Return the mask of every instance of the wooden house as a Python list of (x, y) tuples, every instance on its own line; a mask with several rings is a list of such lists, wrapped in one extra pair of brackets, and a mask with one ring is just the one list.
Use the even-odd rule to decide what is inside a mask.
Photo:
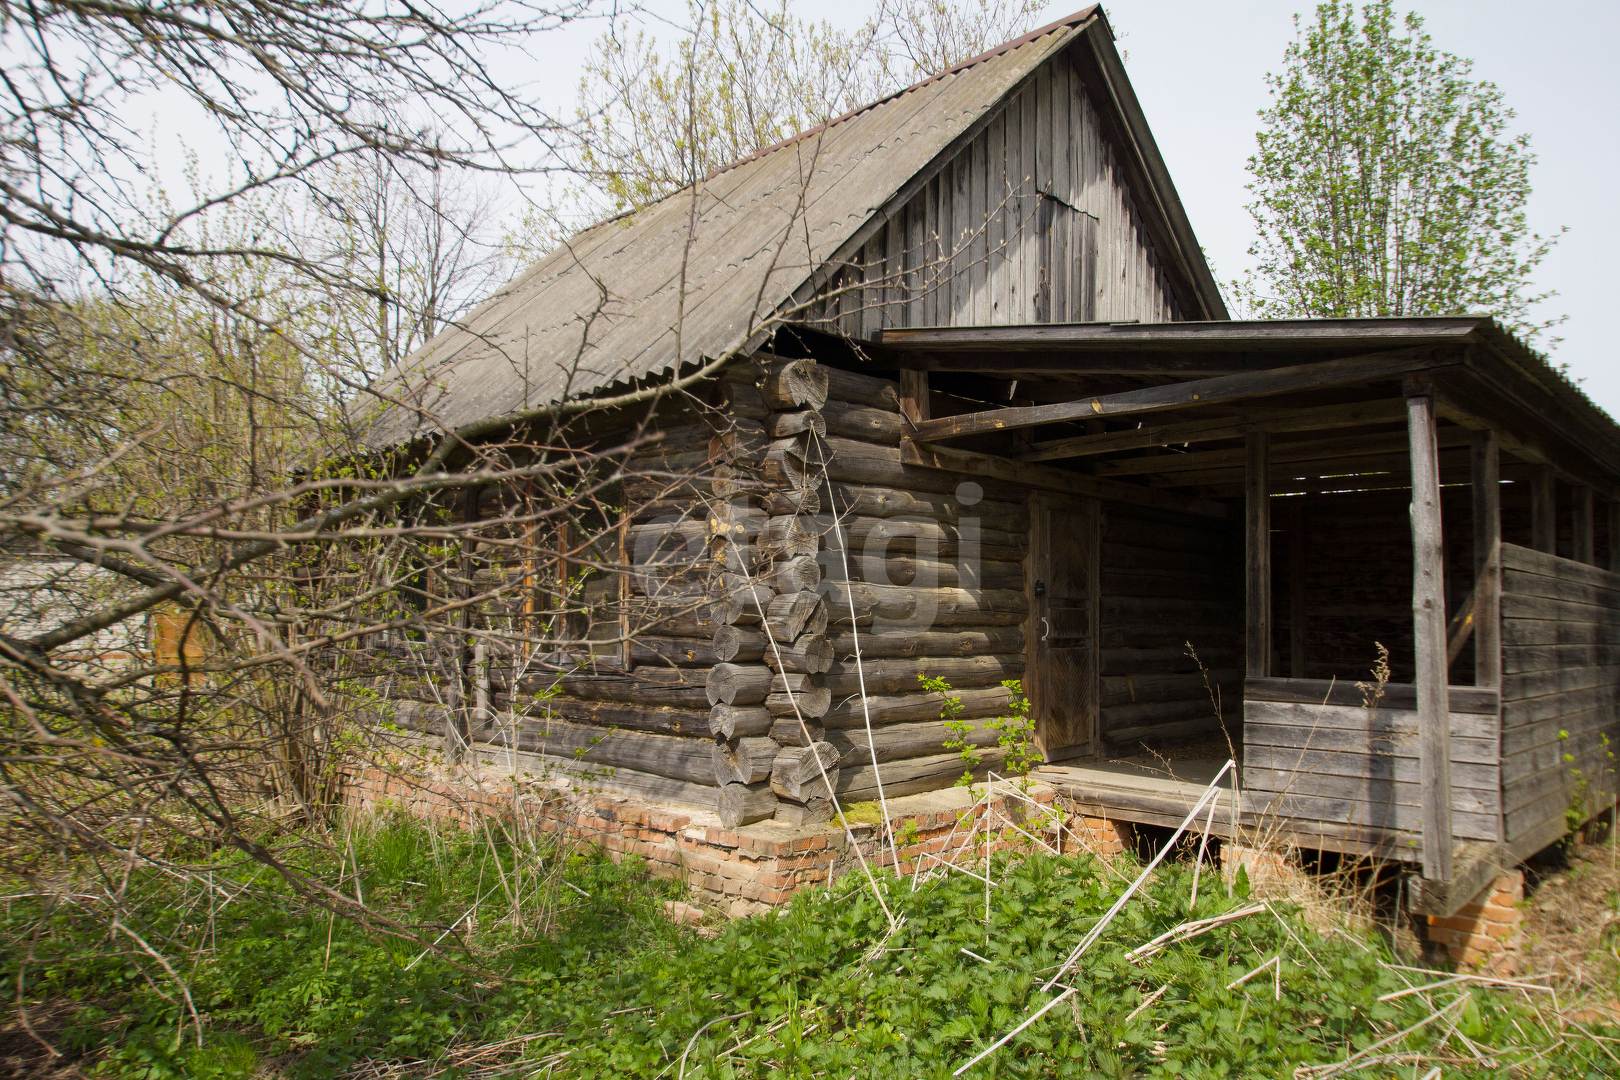
[[(661, 420), (666, 438), (640, 460), (706, 474), (619, 529), (629, 573), (617, 587), (656, 611), (637, 640), (541, 667), (561, 694), (523, 715), (516, 734), (491, 721), (470, 735), (572, 766), (582, 759), (614, 770), (604, 783), (648, 798), (718, 809), (730, 824), (822, 813), (821, 767), (846, 803), (952, 785), (963, 771), (922, 673), (949, 681), (988, 767), (999, 759), (987, 720), (1007, 713), (1013, 678), (1030, 698), (1048, 783), (1112, 819), (1173, 824), (1231, 752), (1242, 767), (1218, 828), (1270, 830), (1294, 843), (1409, 862), (1436, 911), (1472, 895), (1496, 868), (1517, 864), (1613, 797), (1620, 648), (1620, 428), (1545, 361), (1482, 316), (1253, 322), (1230, 320), (1126, 77), (1101, 10), (1093, 7), (730, 167), (659, 204), (583, 232), (406, 363), (389, 392), (418, 405), (377, 416), (371, 438), (387, 446), (549, 402), (702, 376)], [(467, 511), (499, 518), (498, 498)]]

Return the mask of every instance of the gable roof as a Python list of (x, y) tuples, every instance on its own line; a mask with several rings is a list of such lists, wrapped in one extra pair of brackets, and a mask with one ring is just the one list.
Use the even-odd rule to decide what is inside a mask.
[(1096, 88), (1123, 138), (1138, 203), (1193, 317), (1225, 319), (1226, 310), (1122, 71), (1101, 6), (1094, 6), (717, 171), (701, 182), (644, 209), (594, 226), (573, 237), (380, 379), (381, 395), (412, 405), (380, 408), (367, 425), (366, 442), (378, 447), (659, 376), (756, 345), (775, 314), (841, 252), (857, 246), (885, 206), (948, 153), (1034, 71), (1065, 48), (1082, 42), (1105, 86)]

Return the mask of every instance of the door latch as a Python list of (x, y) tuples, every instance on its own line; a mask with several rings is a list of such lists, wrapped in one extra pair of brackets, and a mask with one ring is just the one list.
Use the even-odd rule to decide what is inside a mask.
[(1041, 597), (1046, 595), (1046, 587), (1044, 579), (1037, 579), (1034, 585), (1034, 596)]

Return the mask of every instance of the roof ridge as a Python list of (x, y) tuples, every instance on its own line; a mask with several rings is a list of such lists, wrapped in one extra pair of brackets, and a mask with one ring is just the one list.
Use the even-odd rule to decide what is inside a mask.
[(931, 84), (1005, 54), (1064, 28), (1077, 26), (1103, 14), (1101, 2), (1095, 4), (995, 47), (888, 95), (797, 133), (727, 164), (714, 169), (704, 177), (704, 183), (724, 173), (811, 137)]

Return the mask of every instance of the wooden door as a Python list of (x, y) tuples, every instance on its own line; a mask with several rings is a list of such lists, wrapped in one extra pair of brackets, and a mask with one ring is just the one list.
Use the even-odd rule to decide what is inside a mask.
[(1028, 634), (1026, 687), (1029, 692), (1038, 741), (1049, 762), (1098, 752), (1098, 662), (1100, 513), (1096, 500), (1038, 498), (1032, 503), (1029, 587), (1031, 619)]

